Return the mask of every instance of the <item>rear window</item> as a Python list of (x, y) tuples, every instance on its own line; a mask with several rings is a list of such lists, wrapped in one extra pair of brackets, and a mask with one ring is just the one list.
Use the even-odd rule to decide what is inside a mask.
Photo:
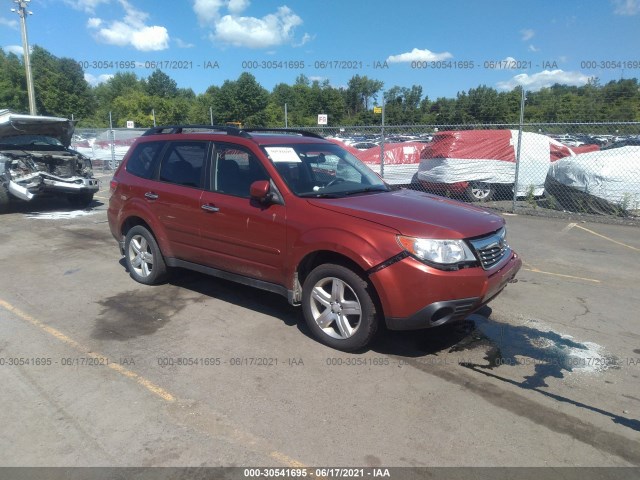
[(130, 156), (126, 166), (126, 171), (138, 177), (149, 179), (153, 176), (158, 161), (159, 155), (165, 142), (145, 142), (137, 146)]
[(205, 165), (207, 154), (208, 142), (171, 142), (170, 146), (165, 154), (160, 171), (160, 180), (167, 182), (190, 187), (202, 187), (202, 173)]

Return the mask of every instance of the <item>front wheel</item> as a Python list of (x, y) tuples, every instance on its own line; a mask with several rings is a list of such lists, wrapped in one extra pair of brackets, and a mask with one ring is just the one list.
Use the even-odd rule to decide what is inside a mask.
[(494, 188), (491, 184), (483, 182), (471, 182), (470, 181), (465, 193), (465, 196), (468, 201), (475, 202), (484, 202), (488, 201), (492, 199), (494, 195)]
[(365, 280), (353, 271), (340, 265), (326, 264), (315, 268), (304, 281), (302, 296), (303, 311), (306, 322), (316, 338), (321, 342), (335, 349), (346, 351), (352, 351), (364, 348), (371, 340), (376, 332), (378, 325), (376, 308), (372, 298), (371, 287)]
[(165, 262), (159, 247), (153, 235), (144, 227), (139, 225), (130, 229), (125, 238), (125, 259), (126, 265), (131, 277), (135, 280), (146, 285), (152, 285), (160, 283), (164, 281), (167, 274), (167, 270)]

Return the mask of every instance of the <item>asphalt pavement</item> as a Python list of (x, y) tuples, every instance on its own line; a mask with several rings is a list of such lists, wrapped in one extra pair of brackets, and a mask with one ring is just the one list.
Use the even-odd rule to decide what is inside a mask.
[(312, 340), (299, 311), (280, 296), (178, 269), (167, 284), (151, 287), (136, 284), (127, 274), (106, 220), (108, 177), (89, 211), (72, 211), (63, 201), (23, 205), (0, 218), (0, 426), (0, 466), (500, 466), (640, 466), (640, 294), (640, 235), (637, 227), (513, 215), (507, 215), (509, 243), (523, 256), (524, 269), (497, 299), (460, 325), (416, 332), (381, 332), (369, 350), (356, 354), (339, 353)]

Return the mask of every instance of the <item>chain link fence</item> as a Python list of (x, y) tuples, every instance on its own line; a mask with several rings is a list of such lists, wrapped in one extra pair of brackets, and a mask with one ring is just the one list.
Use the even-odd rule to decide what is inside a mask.
[[(304, 129), (321, 135), (342, 145), (385, 179), (388, 183), (473, 203), (479, 203), (505, 211), (521, 212), (534, 211), (542, 214), (562, 211), (566, 212), (640, 219), (640, 122), (618, 123), (544, 123), (512, 124), (436, 125), (313, 127)], [(86, 130), (78, 129), (72, 147), (91, 158), (95, 169), (106, 171), (115, 169), (132, 143), (145, 130), (135, 129)]]

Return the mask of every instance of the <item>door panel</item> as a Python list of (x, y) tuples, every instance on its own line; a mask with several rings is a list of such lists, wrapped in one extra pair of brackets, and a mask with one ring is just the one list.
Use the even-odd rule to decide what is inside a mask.
[(249, 199), (249, 187), (252, 182), (258, 180), (267, 180), (268, 176), (255, 155), (248, 151), (232, 145), (217, 145), (214, 152), (211, 185), (215, 191), (204, 191), (200, 200), (200, 226), (204, 261), (207, 265), (227, 271), (270, 282), (285, 285), (282, 266), (285, 261), (284, 255), (286, 244), (286, 207), (282, 205), (263, 205)]
[(197, 261), (200, 257), (200, 233), (199, 229), (200, 213), (200, 199), (203, 192), (204, 174), (210, 147), (209, 142), (195, 141), (185, 141), (183, 142), (171, 142), (164, 153), (158, 174), (158, 180), (153, 182), (152, 189), (144, 195), (155, 216), (164, 227), (167, 240), (173, 256), (177, 258), (189, 261)]

